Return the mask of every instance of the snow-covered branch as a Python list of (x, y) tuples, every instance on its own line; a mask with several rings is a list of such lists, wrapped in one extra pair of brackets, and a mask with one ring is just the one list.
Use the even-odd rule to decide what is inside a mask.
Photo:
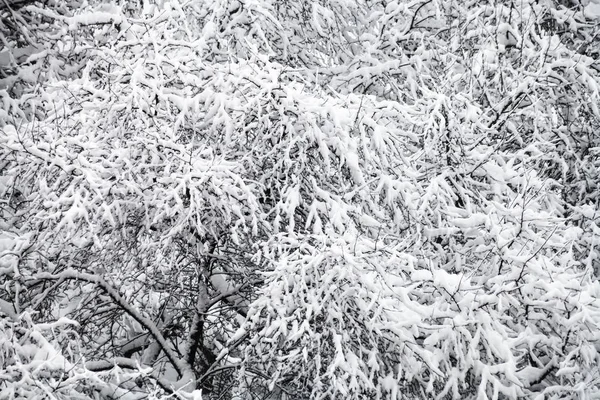
[(34, 274), (30, 279), (34, 280), (74, 280), (83, 281), (94, 284), (106, 293), (114, 302), (119, 307), (123, 310), (147, 330), (150, 335), (159, 343), (163, 351), (173, 366), (181, 377), (189, 377), (190, 366), (183, 360), (181, 360), (163, 336), (153, 321), (144, 316), (119, 294), (118, 291), (99, 276), (70, 269), (57, 274), (43, 273)]

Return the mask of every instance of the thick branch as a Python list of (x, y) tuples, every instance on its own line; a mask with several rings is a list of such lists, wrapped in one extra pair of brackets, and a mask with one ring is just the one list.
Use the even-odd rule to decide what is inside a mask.
[(110, 370), (117, 366), (120, 368), (133, 369), (139, 369), (140, 365), (138, 362), (129, 358), (120, 357), (116, 357), (116, 358), (108, 360), (90, 361), (85, 362), (85, 368), (90, 371), (97, 372), (105, 371)]
[(191, 368), (184, 361), (179, 359), (177, 355), (169, 346), (166, 340), (153, 322), (142, 315), (119, 294), (116, 289), (111, 286), (104, 280), (100, 277), (92, 274), (78, 272), (72, 269), (69, 269), (58, 274), (42, 273), (35, 275), (33, 279), (58, 280), (80, 280), (95, 284), (108, 294), (116, 304), (148, 331), (160, 346), (175, 369), (181, 378)]
[[(195, 310), (189, 334), (185, 356), (187, 364), (193, 369), (196, 355), (199, 345), (203, 341), (205, 316), (206, 313), (210, 307), (210, 299), (207, 284), (210, 278), (209, 268), (211, 260), (205, 258), (201, 264), (201, 276), (198, 277), (198, 291)], [(212, 239), (209, 243), (209, 254), (213, 254), (216, 248), (216, 243)], [(195, 233), (196, 237), (201, 240), (201, 236)]]
[[(107, 371), (117, 367), (125, 369), (139, 370), (142, 365), (137, 361), (123, 357), (117, 357), (109, 360), (89, 361), (85, 363), (85, 368), (90, 371), (97, 372)], [(181, 398), (176, 391), (174, 391), (169, 382), (164, 380), (155, 374), (153, 373), (147, 376), (156, 381), (157, 384), (166, 392), (179, 398)]]
[(188, 347), (186, 356), (186, 360), (189, 365), (193, 367), (199, 344), (203, 339), (204, 331), (204, 325), (206, 312), (208, 311), (210, 304), (206, 283), (200, 282), (199, 286), (199, 290), (195, 313), (193, 319), (190, 331), (188, 343)]

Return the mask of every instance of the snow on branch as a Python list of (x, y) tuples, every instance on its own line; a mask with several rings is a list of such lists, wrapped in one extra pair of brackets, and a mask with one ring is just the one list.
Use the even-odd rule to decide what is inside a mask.
[(175, 353), (154, 323), (149, 319), (145, 317), (122, 297), (115, 288), (108, 284), (105, 280), (98, 276), (69, 269), (58, 274), (42, 273), (35, 274), (31, 279), (38, 280), (79, 280), (95, 284), (108, 294), (111, 299), (122, 309), (145, 328), (160, 345), (167, 357), (182, 379), (190, 376), (190, 366)]

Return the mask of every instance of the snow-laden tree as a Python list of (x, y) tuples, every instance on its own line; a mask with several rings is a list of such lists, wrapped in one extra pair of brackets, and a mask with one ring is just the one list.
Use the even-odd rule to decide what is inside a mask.
[[(310, 229), (314, 216), (314, 196), (336, 202), (318, 224), (333, 227), (322, 236), (309, 236), (275, 237), (265, 256), (276, 266), (249, 315), (256, 339), (246, 349), (246, 388), (268, 376), (268, 388), (293, 398), (304, 391), (308, 397), (441, 398), (595, 397), (598, 393), (597, 359), (598, 321), (597, 241), (598, 201), (598, 19), (589, 6), (534, 2), (510, 3), (391, 2), (380, 8), (364, 5), (354, 21), (337, 3), (329, 4), (329, 14), (317, 11), (313, 27), (318, 27), (319, 15), (337, 16), (348, 28), (331, 21), (332, 30), (316, 41), (326, 49), (345, 47), (347, 52), (322, 51), (332, 55), (319, 73), (323, 87), (345, 97), (341, 108), (348, 111), (354, 94), (362, 99), (353, 119), (336, 117), (339, 130), (349, 132), (357, 150), (358, 169), (349, 169), (347, 185), (338, 183), (343, 171), (336, 173), (336, 185), (322, 197), (320, 187), (308, 188), (298, 203), (307, 205), (306, 226)], [(340, 210), (351, 210), (359, 216), (340, 222)]]
[[(202, 391), (202, 398), (274, 399), (421, 398), (594, 398), (600, 395), (598, 245), (600, 142), (598, 5), (557, 1), (381, 1), (233, 1), (83, 3), (4, 2), (0, 31), (5, 50), (0, 51), (2, 240), (0, 311), (6, 317), (0, 388), (10, 396), (141, 398), (166, 394), (189, 399)], [(37, 345), (41, 356), (30, 356)]]

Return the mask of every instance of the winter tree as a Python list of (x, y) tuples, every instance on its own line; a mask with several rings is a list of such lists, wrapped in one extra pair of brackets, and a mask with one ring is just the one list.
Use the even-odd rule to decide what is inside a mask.
[(393, 0), (277, 1), (4, 1), (0, 6), (0, 398), (239, 399), (583, 399), (600, 397), (600, 282), (600, 192), (600, 2), (557, 0), (490, 1)]

